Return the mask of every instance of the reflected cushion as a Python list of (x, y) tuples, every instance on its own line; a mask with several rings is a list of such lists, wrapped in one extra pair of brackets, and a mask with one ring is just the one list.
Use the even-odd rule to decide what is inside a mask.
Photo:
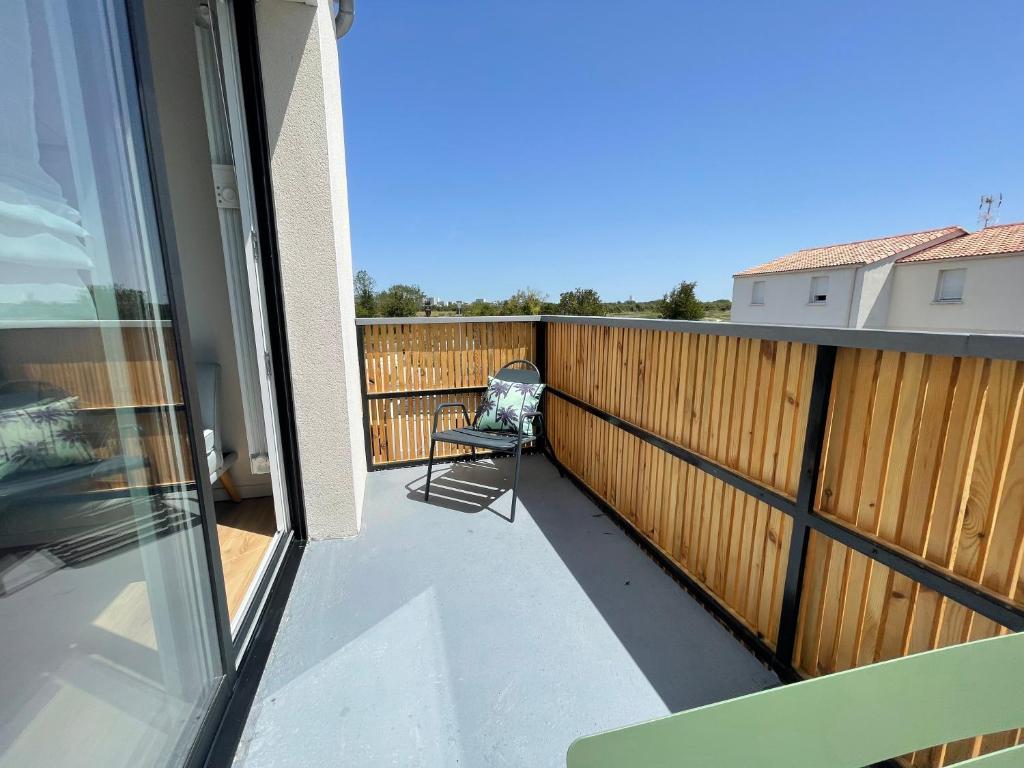
[(71, 397), (58, 400), (46, 401), (22, 407), (0, 410), (0, 480), (19, 473), (57, 468), (93, 462), (96, 457), (79, 422), (77, 411), (78, 398)]

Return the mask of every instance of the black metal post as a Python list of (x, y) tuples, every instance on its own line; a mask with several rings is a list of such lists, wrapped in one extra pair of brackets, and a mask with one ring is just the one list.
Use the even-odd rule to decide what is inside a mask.
[(804, 576), (806, 556), (811, 528), (809, 524), (819, 475), (837, 349), (832, 346), (818, 346), (810, 396), (796, 500), (794, 505), (792, 530), (779, 625), (776, 653), (782, 663), (788, 666), (792, 665)]
[[(547, 368), (547, 323), (541, 319), (534, 324), (535, 330), (535, 363), (539, 371), (541, 383), (547, 384), (547, 378), (546, 374)], [(546, 434), (538, 437), (536, 445), (538, 450), (544, 452), (545, 448), (548, 443)], [(537, 410), (541, 410), (542, 402), (538, 402)]]

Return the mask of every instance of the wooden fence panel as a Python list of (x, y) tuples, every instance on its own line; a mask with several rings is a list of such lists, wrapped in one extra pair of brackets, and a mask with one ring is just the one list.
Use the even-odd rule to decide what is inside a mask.
[[(150, 490), (194, 481), (191, 462), (187, 460), (188, 433), (176, 361), (174, 332), (169, 322), (128, 321), (122, 324), (92, 325), (65, 327), (16, 327), (0, 329), (0, 347), (4, 350), (0, 366), (0, 381), (10, 382), (25, 381), (40, 382), (78, 400), (73, 407), (92, 450), (98, 458), (124, 457), (145, 460), (145, 468), (83, 480), (74, 489), (85, 493), (133, 488)], [(130, 436), (125, 424), (137, 427), (137, 434)], [(117, 346), (116, 354), (111, 354), (110, 344)]]
[[(458, 402), (464, 403), (472, 419), (480, 398), (479, 391), (486, 387), (488, 377), (504, 364), (516, 359), (534, 360), (536, 352), (536, 330), (533, 322), (488, 322), (396, 323), (362, 325), (356, 330), (362, 334), (365, 393), (371, 397), (364, 403), (368, 413), (370, 453), (373, 465), (427, 459), (434, 411), (439, 403)], [(463, 425), (462, 411), (447, 408), (440, 416), (439, 430)], [(437, 444), (435, 457), (445, 458), (469, 453), (470, 449), (446, 444)], [(447, 390), (462, 389), (467, 391), (430, 394), (430, 390)]]
[(493, 374), (501, 365), (515, 359), (535, 359), (535, 324), (522, 322), (404, 324), (400, 322), (360, 326), (359, 330), (363, 334), (366, 392), (370, 394), (403, 392), (436, 389), (486, 387), (488, 375)]
[(842, 349), (837, 358), (827, 439), (815, 508), (1023, 605), (1022, 562), (1024, 547), (1024, 362), (946, 357), (885, 351)]
[(776, 642), (783, 584), (792, 522), (787, 516), (574, 405), (554, 396), (545, 399), (553, 452), (564, 465), (602, 499), (622, 514), (632, 525), (774, 648)]
[[(115, 407), (178, 405), (182, 400), (174, 355), (175, 339), (171, 324), (138, 322), (104, 330), (96, 326), (0, 329), (0, 346), (3, 350), (0, 374), (5, 381), (27, 380), (44, 382), (78, 398), (78, 408), (82, 410), (109, 410)], [(113, 338), (121, 345), (115, 356), (106, 347)]]
[(812, 533), (809, 549), (795, 663), (800, 671), (808, 675), (826, 674), (914, 653), (999, 634), (1008, 631), (989, 620), (878, 563), (820, 534)]
[[(838, 353), (816, 509), (1022, 605), (1022, 556), (1024, 545), (1024, 430), (1022, 408), (1024, 363), (870, 350), (841, 349)], [(814, 535), (808, 555), (796, 665), (805, 675), (824, 674), (903, 655), (1004, 633), (1008, 629), (833, 541)], [(906, 762), (915, 766), (948, 765), (1019, 742), (1019, 732), (975, 738), (908, 756)]]
[[(815, 503), (816, 511), (1020, 603), (1024, 598), (1024, 363), (873, 350), (838, 350)], [(794, 498), (796, 494), (816, 348), (808, 345), (643, 329), (559, 323), (548, 326), (549, 384), (571, 396)], [(563, 463), (770, 646), (775, 646), (792, 525), (791, 518), (568, 402), (549, 397), (553, 449)], [(1004, 632), (1006, 628), (821, 534), (813, 533), (807, 559), (794, 665), (803, 675), (818, 675)], [(990, 735), (906, 757), (915, 766), (937, 766), (1013, 744), (1020, 733)]]
[(793, 342), (766, 341), (665, 331), (556, 323), (547, 326), (548, 378), (551, 386), (670, 441), (794, 497), (796, 490), (814, 360), (814, 346)]
[[(794, 665), (804, 675), (817, 676), (907, 655), (1007, 633), (1008, 629), (868, 558), (816, 533), (811, 534)], [(1020, 731), (983, 736), (905, 756), (903, 762), (921, 768), (948, 765), (1021, 742)]]
[[(435, 409), (440, 403), (463, 403), (472, 419), (480, 399), (480, 393), (471, 393), (390, 397), (369, 400), (371, 439), (371, 446), (374, 464), (410, 461), (427, 458)], [(464, 426), (464, 417), (460, 409), (444, 409), (439, 416), (438, 429), (443, 430)], [(436, 459), (470, 453), (470, 448), (439, 442), (434, 450)]]

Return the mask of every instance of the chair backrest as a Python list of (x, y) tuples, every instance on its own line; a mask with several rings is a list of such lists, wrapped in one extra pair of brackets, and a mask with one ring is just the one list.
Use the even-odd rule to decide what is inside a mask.
[[(761, 768), (856, 768), (951, 741), (1024, 727), (1024, 635), (1019, 633), (958, 645), (820, 677), (577, 740), (568, 750), (568, 768), (622, 768), (639, 765), (651, 768), (686, 767), (747, 768), (755, 765)], [(972, 766), (1021, 765), (1021, 746), (962, 764)]]
[[(495, 373), (494, 377), (502, 380), (517, 383), (534, 384), (541, 383), (541, 376), (538, 368), (532, 361), (519, 359), (512, 361), (504, 365)], [(518, 368), (513, 366), (523, 366)]]

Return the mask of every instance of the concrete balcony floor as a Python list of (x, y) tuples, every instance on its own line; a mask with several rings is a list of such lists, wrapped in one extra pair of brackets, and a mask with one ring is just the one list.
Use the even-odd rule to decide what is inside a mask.
[(354, 539), (309, 543), (235, 758), (235, 765), (251, 768), (294, 766), (564, 766), (567, 747), (577, 737), (777, 685), (777, 679), (542, 456), (524, 457), (516, 522), (508, 523), (512, 460), (436, 465), (430, 504), (423, 503), (424, 466), (373, 472), (367, 481), (363, 531)]

